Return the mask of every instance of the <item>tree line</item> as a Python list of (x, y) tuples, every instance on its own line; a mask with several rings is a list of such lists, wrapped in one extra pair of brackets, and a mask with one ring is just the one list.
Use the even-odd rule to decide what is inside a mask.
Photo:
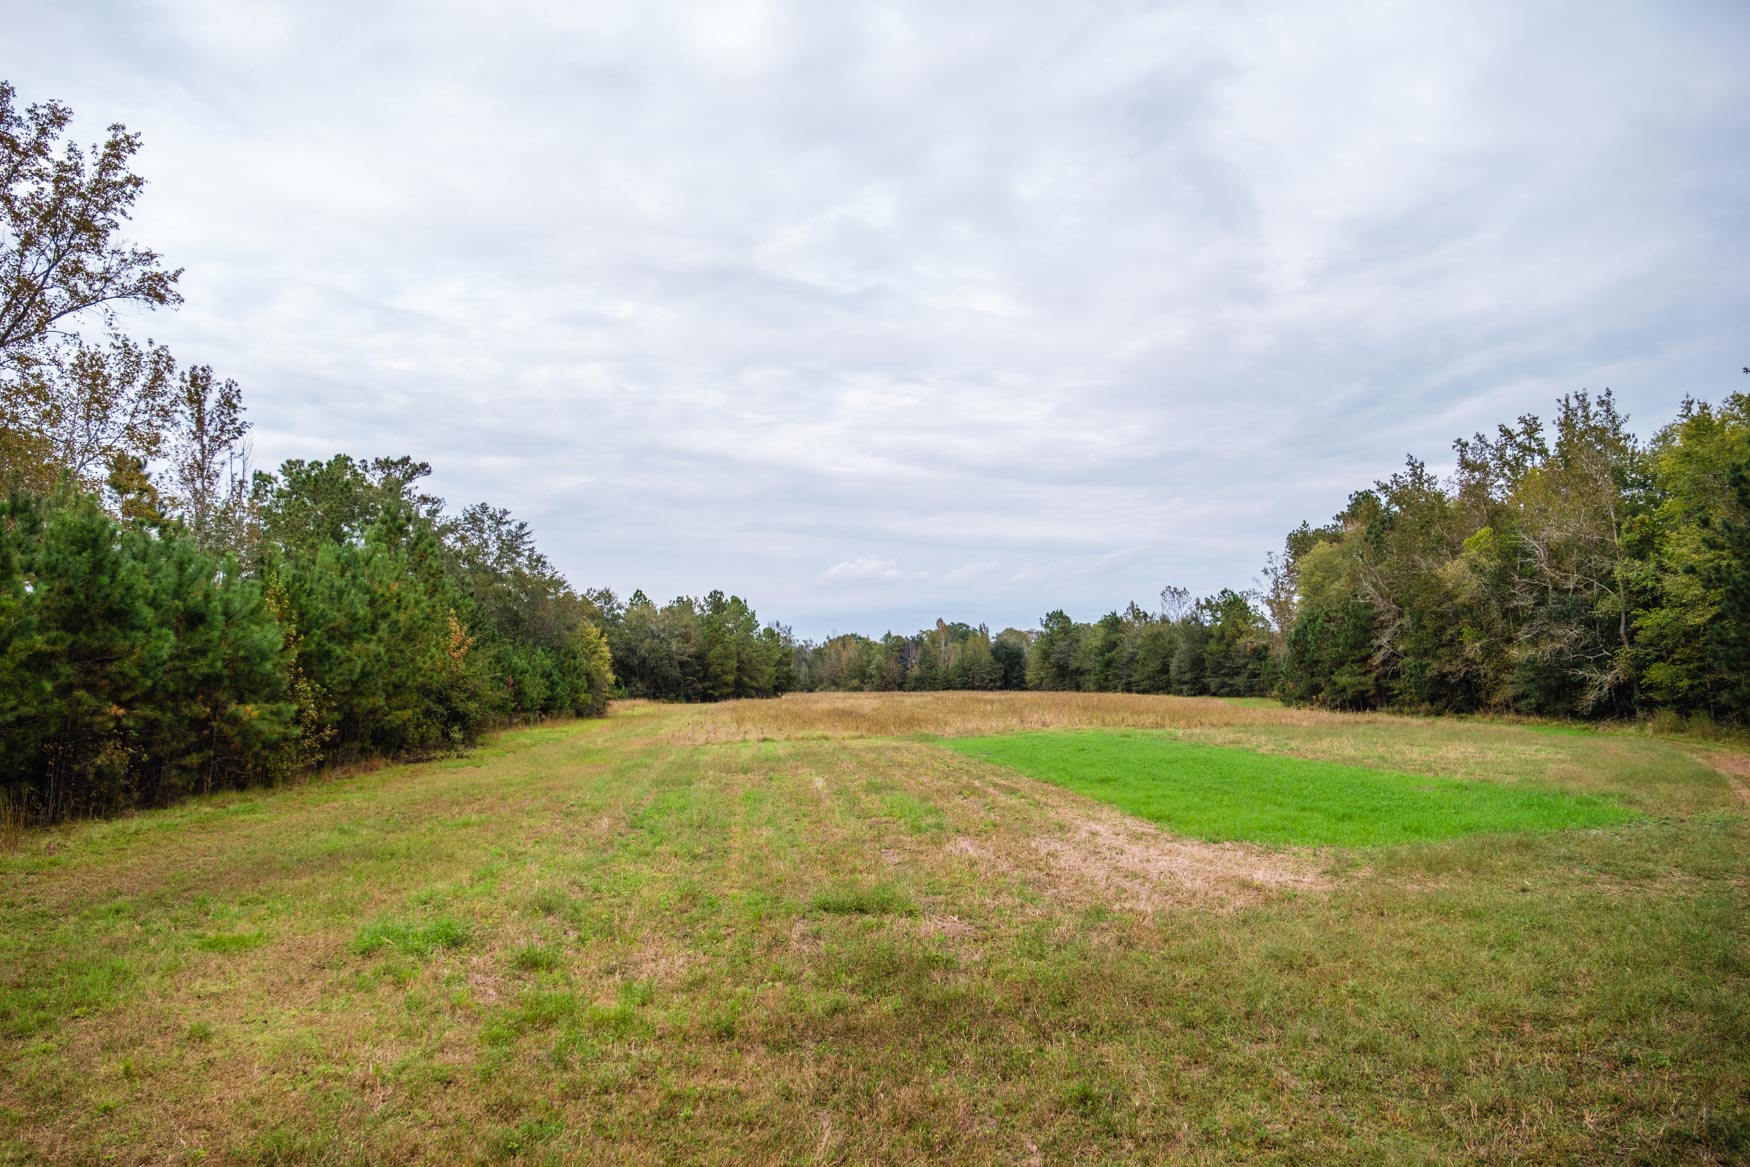
[(1259, 587), (1198, 598), (1170, 586), (1153, 612), (1132, 604), (1085, 624), (1054, 610), (1026, 631), (944, 622), (910, 636), (841, 636), (795, 648), (798, 688), (847, 690), (1034, 689), (1279, 697), (1294, 704), (1443, 713), (1496, 712), (1559, 717), (1673, 717), (1742, 725), (1750, 720), (1750, 395), (1737, 392), (1718, 405), (1686, 399), (1674, 419), (1645, 441), (1633, 435), (1610, 391), (1564, 395), (1548, 425), (1535, 415), (1455, 443), (1455, 471), (1444, 480), (1412, 456), (1402, 471), (1353, 494), (1342, 511), (1321, 527), (1303, 523), (1267, 563)]
[(117, 308), (175, 308), (180, 271), (120, 235), (144, 183), (129, 167), (140, 140), (118, 125), (91, 151), (64, 140), (72, 113), (55, 101), (19, 109), (12, 86), (0, 82), (0, 792), (12, 813), (42, 821), (163, 802), (185, 792), (270, 782), (311, 767), (373, 756), (422, 756), (472, 743), (486, 727), (521, 718), (601, 713), (612, 691), (611, 661), (593, 603), (573, 590), (536, 547), (527, 525), (484, 503), (453, 513), (419, 486), (431, 468), (409, 458), (291, 460), (271, 474), (251, 470), (241, 391), (203, 365), (183, 367), (163, 345), (135, 340), (119, 326)]
[(762, 626), (756, 612), (741, 598), (714, 590), (701, 599), (682, 596), (659, 608), (638, 589), (623, 603), (608, 589), (588, 592), (609, 647), (622, 696), (666, 701), (697, 702), (777, 696), (797, 688), (795, 643), (788, 628), (777, 624)]
[(1443, 712), (1498, 710), (1540, 715), (1625, 717), (1658, 714), (1742, 723), (1750, 712), (1750, 395), (1732, 394), (1719, 406), (1686, 399), (1674, 420), (1643, 441), (1631, 433), (1610, 392), (1562, 396), (1550, 425), (1531, 415), (1455, 443), (1456, 471), (1444, 482), (1412, 457), (1402, 471), (1357, 493), (1330, 523), (1291, 532), (1271, 585), (1286, 631), (1279, 691), (1289, 699), (1346, 708), (1398, 707)]
[(1276, 676), (1269, 622), (1248, 595), (1225, 590), (1195, 601), (1184, 588), (1163, 589), (1159, 611), (1147, 611), (1134, 603), (1090, 623), (1076, 622), (1060, 609), (1046, 614), (1035, 631), (1009, 628), (993, 636), (987, 626), (937, 620), (935, 627), (906, 636), (889, 633), (878, 639), (855, 634), (838, 635), (818, 644), (804, 643), (795, 647), (797, 687), (805, 690), (904, 691), (1031, 689), (1250, 697), (1270, 691)]

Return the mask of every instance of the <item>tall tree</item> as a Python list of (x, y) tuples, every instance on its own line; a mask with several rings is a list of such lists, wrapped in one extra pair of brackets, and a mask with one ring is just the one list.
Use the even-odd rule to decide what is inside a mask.
[(141, 138), (118, 123), (108, 127), (108, 137), (88, 152), (62, 139), (72, 120), (72, 111), (56, 100), (17, 109), (14, 86), (0, 80), (0, 351), (11, 364), (33, 360), (37, 347), (50, 338), (69, 335), (72, 318), (95, 312), (109, 322), (115, 305), (175, 306), (182, 301), (175, 287), (182, 270), (165, 270), (160, 254), (118, 237), (146, 182), (130, 168)]
[(209, 366), (197, 366), (184, 372), (177, 381), (173, 402), (176, 408), (170, 481), (174, 505), (192, 535), (203, 547), (243, 554), (247, 549), (249, 471), (244, 441), (250, 426), (243, 416), (241, 393), (235, 380), (218, 380)]
[[(13, 85), (0, 80), (0, 423), (5, 427), (0, 454), (20, 469), (65, 466), (91, 485), (99, 482), (117, 455), (154, 456), (170, 416), (168, 355), (149, 341), (141, 347), (120, 337), (114, 329), (116, 306), (174, 307), (182, 301), (176, 287), (181, 270), (166, 270), (158, 253), (121, 237), (146, 181), (130, 169), (141, 139), (120, 124), (110, 125), (106, 139), (88, 151), (65, 138), (73, 112), (55, 100), (18, 109)], [(103, 344), (86, 343), (79, 328), (92, 324), (107, 337)]]
[(1582, 391), (1559, 400), (1554, 443), (1547, 457), (1536, 460), (1518, 485), (1520, 572), (1513, 602), (1527, 614), (1518, 634), (1516, 683), (1552, 711), (1626, 712), (1632, 709), (1636, 676), (1630, 631), (1637, 590), (1646, 582), (1645, 562), (1635, 539), (1644, 532), (1638, 521), (1646, 503), (1639, 448), (1609, 390), (1595, 398)]

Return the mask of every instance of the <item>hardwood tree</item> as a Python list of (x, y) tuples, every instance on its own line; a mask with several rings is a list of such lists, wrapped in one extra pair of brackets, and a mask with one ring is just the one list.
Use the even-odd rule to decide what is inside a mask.
[[(123, 452), (155, 456), (172, 413), (168, 354), (148, 340), (143, 346), (119, 336), (115, 310), (124, 304), (152, 308), (178, 306), (180, 269), (168, 270), (159, 254), (124, 237), (124, 227), (146, 183), (131, 167), (142, 140), (119, 123), (109, 126), (105, 140), (87, 149), (67, 139), (73, 111), (56, 100), (20, 107), (12, 84), (0, 80), (0, 427), (0, 455), (23, 472), (60, 464), (87, 482), (101, 479), (106, 463)], [(94, 323), (105, 338), (101, 343), (86, 342), (80, 328)]]

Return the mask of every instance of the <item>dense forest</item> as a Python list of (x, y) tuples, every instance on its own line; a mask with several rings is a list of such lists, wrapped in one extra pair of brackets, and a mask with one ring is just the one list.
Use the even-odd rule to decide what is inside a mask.
[(1356, 494), (1330, 523), (1293, 530), (1255, 588), (1198, 598), (1169, 586), (1153, 611), (1133, 604), (1085, 624), (1055, 609), (1029, 631), (943, 622), (914, 634), (802, 642), (722, 591), (667, 602), (574, 589), (537, 548), (528, 525), (483, 502), (455, 512), (421, 488), (431, 468), (410, 458), (290, 460), (271, 473), (253, 469), (239, 386), (123, 330), (117, 309), (175, 309), (181, 272), (121, 235), (144, 181), (130, 169), (140, 139), (117, 125), (89, 152), (65, 140), (72, 113), (54, 101), (18, 109), (12, 87), (0, 82), (0, 777), (9, 812), (41, 821), (161, 802), (187, 791), (243, 786), (363, 757), (422, 757), (471, 744), (487, 728), (521, 719), (601, 713), (612, 695), (679, 701), (767, 697), (795, 690), (1050, 689), (1280, 698), (1335, 707), (1602, 717), (1676, 716), (1742, 725), (1750, 716), (1750, 395), (1684, 405), (1650, 440), (1634, 437), (1609, 391), (1562, 397), (1549, 426), (1532, 416), (1456, 443), (1456, 470), (1444, 480), (1420, 461)]
[(1328, 525), (1293, 531), (1272, 589), (1286, 630), (1279, 689), (1286, 698), (1350, 708), (1390, 706), (1441, 711), (1502, 710), (1557, 716), (1629, 716), (1657, 712), (1742, 722), (1750, 711), (1750, 395), (1734, 394), (1718, 407), (1692, 400), (1648, 442), (1635, 438), (1609, 392), (1563, 396), (1549, 427), (1532, 415), (1455, 444), (1456, 472), (1444, 483), (1414, 458), (1398, 473), (1357, 494)]
[(1444, 481), (1413, 457), (1401, 472), (1353, 494), (1344, 510), (1323, 526), (1300, 525), (1266, 564), (1260, 588), (1193, 600), (1184, 589), (1168, 588), (1152, 613), (1134, 603), (1087, 624), (1054, 610), (1028, 632), (943, 623), (909, 637), (842, 636), (798, 648), (795, 674), (802, 689), (1038, 688), (1225, 696), (1267, 696), (1337, 708), (1621, 718), (1658, 715), (1741, 725), (1750, 719), (1750, 394), (1733, 394), (1718, 406), (1690, 399), (1649, 441), (1635, 437), (1609, 391), (1564, 395), (1549, 426), (1534, 415), (1455, 443), (1455, 472)]

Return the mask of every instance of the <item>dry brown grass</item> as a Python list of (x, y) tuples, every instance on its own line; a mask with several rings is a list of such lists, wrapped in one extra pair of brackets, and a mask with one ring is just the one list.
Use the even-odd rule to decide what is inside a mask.
[(1696, 756), (1730, 779), (1733, 792), (1742, 804), (1750, 807), (1750, 754), (1733, 751), (1709, 749), (1696, 751)]
[(1068, 882), (1085, 887), (1077, 897), (1091, 903), (1104, 902), (1149, 915), (1202, 900), (1225, 909), (1237, 908), (1275, 890), (1319, 890), (1330, 886), (1330, 881), (1308, 857), (1236, 843), (1216, 844), (1177, 838), (1109, 808), (1097, 815), (1078, 807), (1082, 812), (1064, 816), (1068, 836), (1034, 838), (1031, 846), (1057, 866)]
[(14, 805), (4, 793), (0, 793), (0, 853), (6, 853), (16, 850), (23, 839), (26, 827), (22, 808)]
[(1125, 694), (1042, 692), (935, 692), (931, 693), (831, 693), (789, 694), (777, 700), (744, 700), (690, 708), (673, 723), (668, 738), (678, 745), (818, 738), (896, 737), (916, 735), (966, 736), (1036, 729), (1081, 728), (1136, 728), (1181, 729), (1276, 725), (1312, 725), (1367, 722), (1374, 718), (1215, 699)]

